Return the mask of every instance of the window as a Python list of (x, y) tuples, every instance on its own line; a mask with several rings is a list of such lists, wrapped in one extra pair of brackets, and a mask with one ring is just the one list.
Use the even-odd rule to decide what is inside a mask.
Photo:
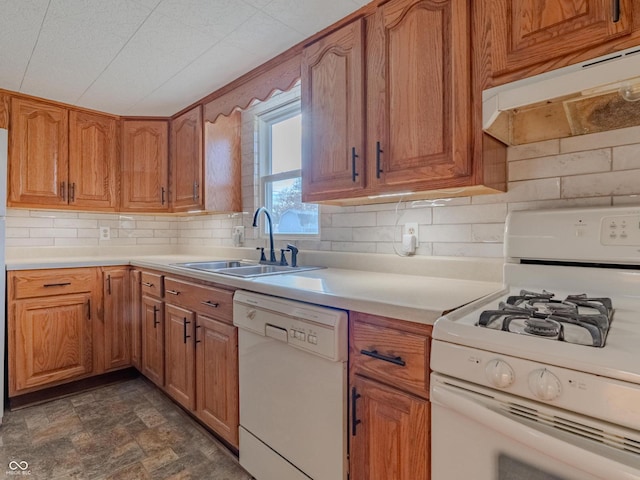
[(316, 204), (301, 203), (301, 121), (300, 102), (297, 101), (268, 112), (259, 117), (261, 156), (261, 190), (265, 205), (272, 215), (274, 235), (301, 236), (319, 235), (318, 208)]

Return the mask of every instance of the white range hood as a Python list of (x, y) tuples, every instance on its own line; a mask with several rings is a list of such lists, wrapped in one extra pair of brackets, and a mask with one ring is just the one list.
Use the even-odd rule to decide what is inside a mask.
[(483, 130), (507, 144), (513, 145), (640, 125), (640, 46), (489, 89), (483, 92)]

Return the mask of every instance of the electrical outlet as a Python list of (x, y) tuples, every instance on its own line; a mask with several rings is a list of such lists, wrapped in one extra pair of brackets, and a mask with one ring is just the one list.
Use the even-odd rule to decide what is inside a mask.
[(414, 235), (416, 239), (416, 245), (417, 247), (419, 243), (418, 224), (417, 222), (408, 222), (404, 224), (404, 227), (403, 234), (407, 235)]
[(110, 227), (109, 227), (104, 226), (99, 228), (100, 234), (100, 238), (98, 238), (102, 241), (106, 240), (110, 240)]

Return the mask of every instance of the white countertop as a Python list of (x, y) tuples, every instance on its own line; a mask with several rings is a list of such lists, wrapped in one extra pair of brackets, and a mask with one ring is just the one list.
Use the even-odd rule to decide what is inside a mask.
[(248, 278), (242, 278), (179, 267), (172, 264), (189, 262), (242, 257), (223, 257), (207, 254), (130, 255), (120, 253), (112, 255), (71, 256), (7, 259), (7, 270), (131, 265), (213, 282), (236, 288), (317, 304), (427, 324), (431, 324), (445, 312), (501, 289), (502, 285), (498, 282), (408, 274), (379, 272), (339, 268), (326, 268), (295, 273)]

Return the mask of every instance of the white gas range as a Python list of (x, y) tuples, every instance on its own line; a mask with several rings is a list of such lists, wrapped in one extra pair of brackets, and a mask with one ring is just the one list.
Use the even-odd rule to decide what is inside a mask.
[[(440, 318), (434, 326), (431, 357), (432, 445), (432, 480), (449, 480), (463, 478), (502, 480), (510, 479), (547, 480), (640, 479), (640, 207), (605, 208), (512, 212), (507, 220), (505, 251), (505, 289)], [(466, 461), (458, 461), (461, 450)]]

